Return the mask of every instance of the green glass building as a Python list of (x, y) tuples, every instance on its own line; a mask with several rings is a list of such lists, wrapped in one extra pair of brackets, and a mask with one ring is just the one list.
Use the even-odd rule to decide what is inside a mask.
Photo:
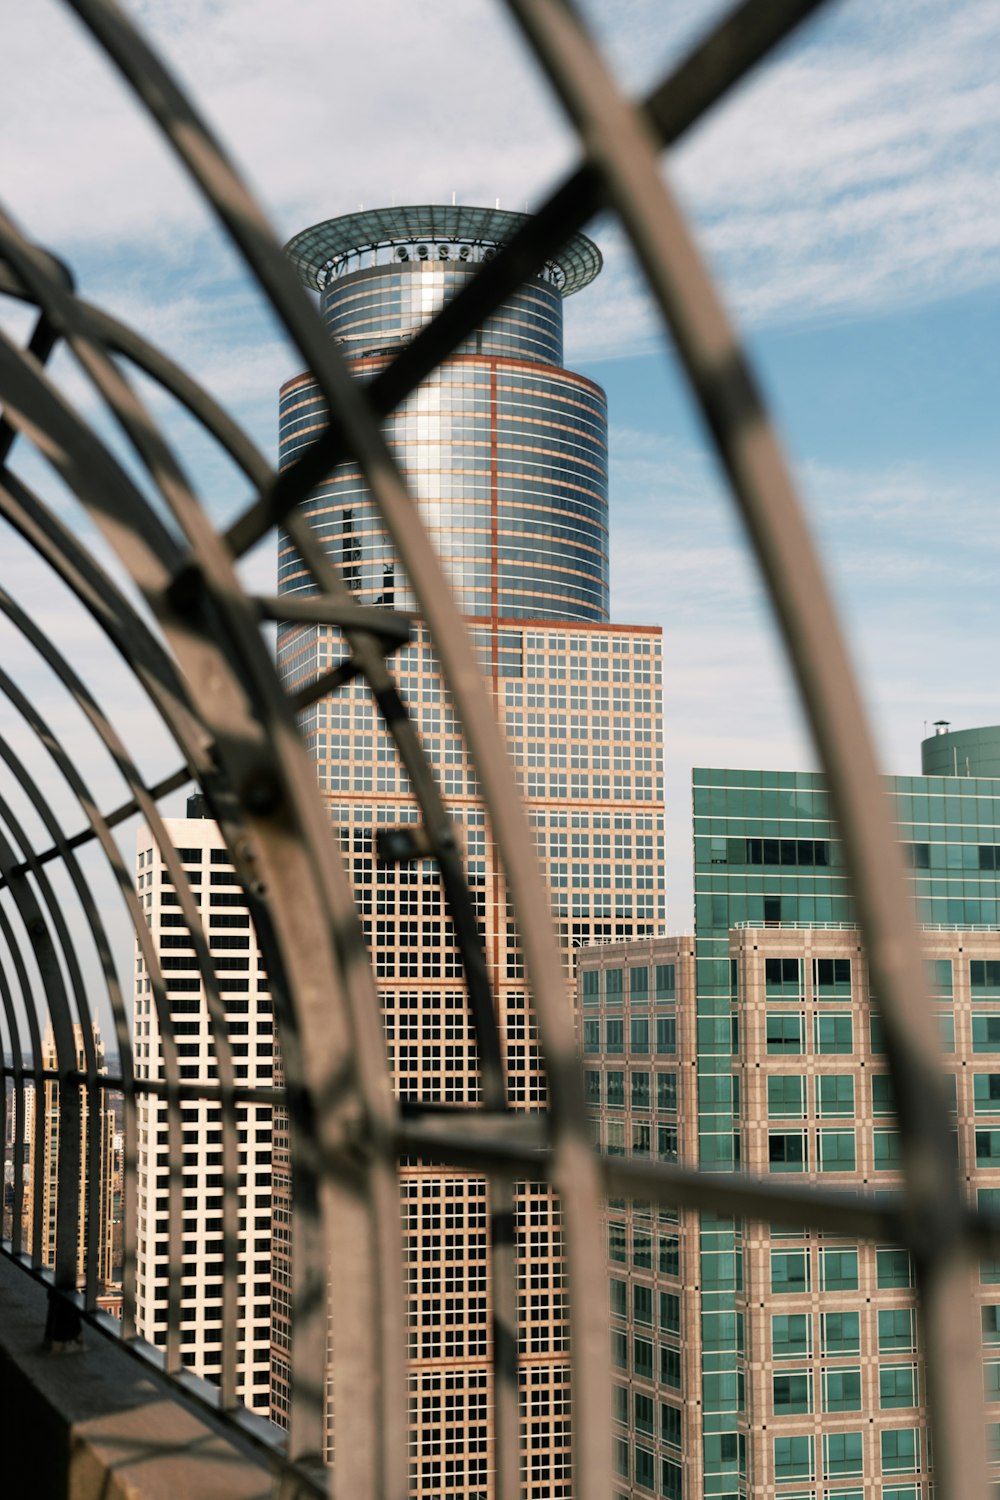
[[(796, 1175), (826, 1186), (877, 1192), (900, 1185), (901, 1148), (875, 998), (822, 777), (808, 773), (707, 769), (693, 773), (695, 932), (692, 938), (662, 936), (590, 947), (581, 953), (578, 996), (585, 1079), (599, 1145), (610, 1154), (654, 1155), (713, 1172)], [(697, 1500), (930, 1500), (933, 1484), (912, 1265), (900, 1247), (684, 1212), (651, 1214), (649, 1206), (620, 1200), (607, 1207), (616, 1496)], [(888, 784), (913, 881), (945, 1069), (951, 1080), (959, 1168), (971, 1202), (1000, 1205), (1000, 779), (969, 774), (990, 754), (991, 731), (961, 755), (938, 753), (960, 773), (893, 778)], [(1000, 1264), (983, 1264), (975, 1294), (981, 1309), (983, 1382), (991, 1450), (1000, 1457)], [(670, 972), (670, 996), (658, 978)]]
[[(693, 775), (699, 1166), (709, 1171), (837, 1173), (872, 1189), (900, 1166), (890, 1092), (854, 909), (822, 778), (816, 774), (705, 769)], [(787, 1500), (918, 1500), (929, 1481), (916, 1367), (879, 1363), (889, 1338), (877, 1320), (885, 1313), (912, 1315), (909, 1307), (877, 1308), (867, 1357), (878, 1362), (880, 1392), (864, 1394), (864, 1318), (854, 1306), (868, 1276), (878, 1293), (889, 1273), (863, 1248), (827, 1248), (827, 1238), (760, 1231), (752, 1247), (739, 1224), (701, 1217), (700, 1242), (704, 1494), (726, 1498), (769, 1493)], [(998, 1075), (979, 1071), (1000, 1039), (1000, 779), (947, 775), (891, 778), (889, 785), (918, 903), (947, 1063), (955, 1078), (961, 1154), (971, 1190), (993, 1196), (992, 1154), (982, 1120)], [(789, 1327), (809, 1324), (817, 1290), (832, 1295), (797, 1346), (802, 1370), (783, 1374)], [(828, 1341), (826, 1319), (846, 1319), (860, 1328), (848, 1366)], [(879, 1425), (880, 1414), (903, 1417), (884, 1390), (895, 1380), (908, 1395), (907, 1426)], [(968, 731), (973, 749), (995, 748), (997, 731)], [(802, 1291), (792, 1293), (782, 1279), (787, 1268), (802, 1269)], [(950, 759), (963, 773), (971, 762), (964, 753)], [(755, 1318), (761, 1307), (796, 1308)]]

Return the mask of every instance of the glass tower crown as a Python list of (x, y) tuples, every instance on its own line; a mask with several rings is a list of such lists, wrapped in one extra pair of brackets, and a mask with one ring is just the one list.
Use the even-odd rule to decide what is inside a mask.
[[(445, 564), (464, 613), (472, 617), (603, 622), (608, 620), (607, 429), (605, 393), (592, 382), (563, 368), (562, 299), (589, 283), (600, 270), (601, 256), (592, 242), (578, 234), (421, 385), (386, 422), (387, 436)], [(525, 215), (455, 206), (383, 210), (329, 221), (301, 232), (286, 248), (304, 283), (320, 293), (324, 321), (361, 379), (373, 376), (512, 234)], [(307, 504), (312, 520), (351, 589), (364, 602), (414, 610), (417, 606), (355, 465), (340, 465)], [(280, 410), (281, 462), (288, 464), (321, 431), (327, 412), (312, 377), (303, 374), (283, 386)], [(284, 543), (279, 556), (279, 590), (292, 591), (310, 587), (294, 550)]]

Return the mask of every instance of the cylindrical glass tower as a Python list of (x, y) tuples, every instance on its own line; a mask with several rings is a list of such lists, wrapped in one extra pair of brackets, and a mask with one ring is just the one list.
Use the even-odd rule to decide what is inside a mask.
[[(468, 617), (606, 622), (608, 618), (607, 430), (605, 394), (596, 384), (562, 367), (562, 298), (591, 282), (601, 268), (600, 252), (585, 236), (579, 235), (429, 377), (386, 422), (387, 435), (443, 559), (463, 611)], [(325, 322), (361, 378), (372, 376), (520, 225), (523, 214), (453, 205), (382, 210), (326, 221), (297, 235), (286, 248), (304, 283), (320, 292)], [(340, 465), (306, 504), (311, 520), (360, 601), (413, 610), (417, 607), (356, 466)], [(285, 465), (318, 434), (325, 419), (324, 403), (309, 374), (287, 381), (280, 395), (280, 457)], [(279, 560), (279, 590), (309, 587), (294, 551), (283, 542)]]

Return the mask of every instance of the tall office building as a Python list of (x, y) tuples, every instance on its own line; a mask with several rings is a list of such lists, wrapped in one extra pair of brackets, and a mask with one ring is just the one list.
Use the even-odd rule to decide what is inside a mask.
[[(926, 1500), (933, 1483), (911, 1266), (900, 1248), (703, 1216), (682, 1224), (681, 1361), (663, 1355), (677, 1335), (649, 1253), (649, 1226), (619, 1205), (608, 1210), (617, 1401), (616, 1455), (620, 1493), (817, 1500)], [(809, 1175), (824, 1185), (876, 1190), (898, 1185), (901, 1160), (891, 1087), (865, 960), (822, 778), (812, 774), (714, 770), (694, 772), (696, 985), (688, 1027), (697, 1047), (677, 1068), (681, 1158), (704, 1169)], [(924, 765), (961, 773), (894, 778), (889, 784), (918, 902), (927, 964), (955, 1106), (959, 1167), (971, 1201), (994, 1207), (1000, 1197), (1000, 782), (979, 772), (995, 770), (1000, 729), (936, 737), (924, 746)], [(650, 1093), (648, 1048), (632, 1046), (621, 997), (651, 972), (649, 944), (592, 950), (580, 961), (585, 1063), (605, 1149), (621, 1149), (623, 1110)], [(982, 1309), (984, 1383), (992, 1457), (1000, 1461), (1000, 1266), (984, 1262), (975, 1294)], [(664, 1116), (653, 1105), (648, 1144)]]
[[(267, 1417), (270, 1408), (271, 1200), (272, 1107), (249, 1103), (236, 1106), (239, 1148), (238, 1211), (238, 1322), (236, 1330), (223, 1328), (223, 1160), (221, 1106), (199, 1099), (182, 1104), (183, 1154), (181, 1163), (170, 1160), (166, 1103), (152, 1094), (138, 1093), (136, 1330), (151, 1343), (165, 1343), (171, 1265), (169, 1245), (169, 1177), (180, 1167), (182, 1198), (181, 1348), (183, 1361), (195, 1374), (218, 1384), (224, 1341), (237, 1340), (237, 1395), (249, 1409)], [(166, 820), (167, 833), (175, 844), (201, 916), (226, 1015), (237, 1085), (270, 1088), (273, 1077), (274, 1039), (270, 995), (243, 891), (215, 822), (201, 815), (201, 798), (189, 798), (188, 818)], [(203, 978), (175, 890), (148, 827), (141, 826), (137, 836), (137, 886), (156, 947), (176, 1039), (180, 1080), (195, 1085), (217, 1081), (218, 1071)], [(163, 1062), (151, 980), (140, 951), (136, 957), (134, 1051), (136, 1079), (163, 1078)]]
[[(574, 954), (582, 942), (650, 933), (663, 922), (659, 631), (609, 624), (606, 417), (601, 388), (562, 367), (563, 300), (597, 275), (601, 257), (590, 240), (578, 236), (437, 370), (387, 422), (387, 434), (447, 568), (488, 678), (534, 828), (566, 957), (568, 1004)], [(432, 863), (379, 864), (375, 832), (418, 820), (410, 787), (366, 687), (357, 680), (307, 712), (303, 725), (355, 887), (381, 998), (389, 1063), (400, 1098), (463, 1104), (478, 1098), (476, 1060), (454, 940)], [(492, 1483), (488, 1204), (483, 1180), (429, 1166), (406, 1166), (401, 1185), (409, 1297), (413, 1491), (425, 1496), (489, 1496)], [(359, 379), (369, 379), (515, 229), (521, 215), (464, 207), (424, 207), (359, 214), (317, 225), (294, 238), (287, 249), (305, 284), (319, 291), (325, 322)], [(492, 834), (427, 632), (417, 618), (412, 643), (393, 657), (398, 685), (421, 731), (463, 846), (498, 1004), (512, 1105), (531, 1110), (544, 1099), (520, 954)], [(534, 1500), (571, 1494), (567, 1344), (558, 1204), (534, 1185), (518, 1194), (518, 1233), (525, 1493)], [(356, 468), (344, 464), (319, 488), (305, 507), (349, 587), (362, 602), (415, 611), (416, 603)], [(288, 687), (310, 680), (342, 655), (341, 638), (327, 626), (280, 626), (278, 664)], [(313, 379), (306, 373), (286, 383), (281, 394), (281, 457), (287, 464), (321, 430), (326, 411)], [(275, 1417), (287, 1401), (287, 1313), (275, 1302)], [(279, 589), (288, 594), (308, 586), (293, 547), (279, 553)], [(275, 1279), (286, 1280), (288, 1256), (276, 1163)]]
[[(98, 1175), (97, 1191), (98, 1227), (93, 1239), (98, 1293), (107, 1294), (113, 1282), (113, 1213), (115, 1189), (114, 1116), (107, 1098), (101, 1097), (99, 1109), (92, 1110), (87, 1090), (80, 1091), (79, 1196), (79, 1219), (77, 1241), (77, 1281), (82, 1287), (86, 1273), (86, 1254), (90, 1222), (90, 1186), (94, 1169)], [(31, 1246), (35, 1214), (39, 1214), (41, 1235), (41, 1263), (49, 1268), (55, 1265), (59, 1207), (58, 1172), (61, 1127), (60, 1084), (51, 1077), (41, 1084), (41, 1107), (37, 1108), (34, 1088), (26, 1094), (25, 1123), (25, 1157), (22, 1244)], [(42, 1039), (41, 1068), (55, 1071), (59, 1065), (54, 1032), (50, 1023)], [(76, 1068), (86, 1070), (84, 1035), (80, 1022), (72, 1025)], [(103, 1043), (97, 1022), (92, 1025), (92, 1040), (98, 1071), (106, 1072)], [(42, 1154), (42, 1200), (36, 1203), (34, 1190), (37, 1157)]]

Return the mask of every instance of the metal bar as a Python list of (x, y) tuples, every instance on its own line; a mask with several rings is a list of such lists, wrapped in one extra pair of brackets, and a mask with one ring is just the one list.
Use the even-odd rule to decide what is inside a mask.
[(2, 963), (0, 965), (0, 1002), (7, 1025), (11, 1049), (12, 1064), (9, 1069), (3, 1062), (4, 1094), (6, 1099), (6, 1077), (12, 1078), (14, 1093), (14, 1116), (11, 1244), (13, 1256), (21, 1255), (23, 1230), (25, 1087), (22, 1044), (12, 995)]
[[(650, 132), (620, 96), (598, 53), (564, 0), (508, 0), (579, 132), (624, 222), (711, 432), (768, 585), (826, 774), (847, 860), (885, 1026), (886, 1046), (897, 1092), (909, 1210), (921, 1232), (918, 1258), (926, 1319), (928, 1387), (940, 1491), (949, 1500), (985, 1492), (985, 1469), (978, 1423), (981, 1377), (968, 1286), (969, 1258), (961, 1237), (962, 1202), (952, 1156), (947, 1105), (912, 902), (865, 719), (830, 597), (758, 390), (681, 215), (660, 173)], [(951, 1361), (949, 1381), (941, 1380), (940, 1341), (949, 1328), (966, 1357)]]
[[(97, 835), (93, 826), (67, 836), (60, 845), (55, 844), (35, 855), (35, 863), (41, 866), (63, 857), (65, 849), (76, 850), (94, 841)], [(148, 789), (149, 797), (155, 801), (191, 783), (193, 779), (191, 771), (183, 766)], [(139, 803), (134, 797), (105, 814), (103, 820), (106, 827), (112, 828), (128, 820), (140, 811)], [(19, 862), (12, 867), (11, 876), (16, 877), (27, 872), (29, 867), (26, 862)], [(6, 877), (0, 877), (0, 890), (6, 886)]]
[[(23, 876), (11, 884), (11, 895), (31, 947), (43, 989), (55, 1045), (59, 1075), (59, 1127), (57, 1147), (57, 1176), (60, 1211), (56, 1214), (55, 1261), (55, 1292), (75, 1291), (77, 1283), (77, 1237), (80, 1208), (81, 1087), (68, 1076), (76, 1071), (73, 1027), (69, 1001), (51, 935), (34, 892)], [(53, 1298), (46, 1337), (62, 1343), (78, 1336), (74, 1318), (64, 1319), (65, 1303)], [(13, 860), (12, 847), (0, 827), (0, 870), (9, 871)], [(41, 1206), (36, 1200), (35, 1215), (40, 1218)], [(8, 927), (9, 942), (14, 932)], [(36, 1068), (41, 1060), (36, 1053)], [(43, 1101), (37, 1096), (36, 1107)]]
[[(503, 1109), (506, 1104), (502, 1051), (485, 950), (453, 827), (435, 775), (409, 715), (386, 666), (381, 648), (367, 631), (348, 629), (346, 635), (352, 656), (364, 674), (408, 776), (423, 817), (423, 831), (428, 853), (436, 859), (462, 962), (477, 1048), (483, 1103), (487, 1109)], [(346, 608), (350, 595), (305, 516), (300, 511), (287, 517), (287, 532), (313, 576), (338, 609)]]
[(342, 597), (331, 597), (329, 593), (300, 596), (292, 593), (271, 598), (258, 596), (253, 600), (264, 620), (306, 622), (334, 626), (345, 632), (352, 631), (365, 632), (394, 645), (406, 644), (412, 637), (412, 621), (410, 617), (382, 607), (365, 606), (354, 603), (345, 587)]
[[(0, 796), (0, 822), (4, 823), (11, 837), (28, 857), (27, 862), (47, 909), (49, 920), (58, 940), (75, 1002), (85, 1067), (81, 1088), (75, 1077), (65, 1077), (60, 1084), (60, 1141), (63, 1135), (63, 1089), (68, 1084), (77, 1103), (79, 1137), (77, 1144), (75, 1167), (78, 1194), (84, 1190), (80, 1180), (83, 1152), (87, 1159), (86, 1195), (88, 1232), (91, 1236), (98, 1231), (100, 1186), (100, 1135), (94, 1132), (93, 1097), (97, 1066), (90, 1008), (75, 950), (60, 904), (56, 899), (45, 872), (34, 859), (27, 836), (6, 800)], [(0, 756), (51, 830), (55, 823), (19, 760), (0, 736)], [(87, 1305), (96, 1301), (96, 1265), (90, 1242), (85, 1245), (84, 1270)], [(87, 1100), (87, 1133), (83, 1140), (83, 1103)], [(78, 1227), (72, 1223), (75, 1266)], [(6, 690), (7, 676), (0, 670), (0, 690)], [(58, 964), (54, 943), (51, 957)], [(78, 1205), (77, 1218), (84, 1222)], [(75, 1270), (74, 1286), (79, 1283)]]
[[(184, 524), (198, 537), (204, 563), (215, 581), (213, 601), (232, 633), (228, 642), (242, 668), (254, 663), (244, 680), (253, 698), (263, 693), (259, 716), (249, 721), (244, 692), (217, 692), (232, 681), (218, 654), (220, 615), (200, 620), (201, 599), (178, 597), (163, 574), (174, 549), (165, 537), (152, 544), (157, 527), (148, 514), (141, 527), (124, 528), (124, 517), (141, 501), (126, 478), (33, 372), (20, 365), (17, 402), (35, 412), (28, 425), (53, 434), (45, 451), (80, 489), (112, 542), (120, 547), (176, 645), (188, 659), (189, 678), (200, 685), (204, 716), (214, 725), (220, 752), (236, 785), (246, 788), (244, 801), (263, 865), (270, 865), (275, 904), (294, 926), (306, 919), (302, 893), (313, 892), (328, 901), (327, 912), (351, 909), (344, 875), (333, 858), (329, 836), (317, 842), (313, 831), (324, 824), (310, 805), (318, 800), (314, 777), (295, 741), (285, 705), (268, 671), (258, 630), (211, 530), (195, 507), (184, 510)], [(389, 1274), (398, 1256), (398, 1210), (385, 1152), (374, 1154), (363, 1184), (352, 1170), (338, 1179), (327, 1173), (324, 1212), (336, 1250), (349, 1258), (358, 1289), (369, 1286), (344, 1312), (367, 1319), (367, 1332), (352, 1331), (346, 1341), (359, 1377), (348, 1385), (359, 1400), (380, 1402), (380, 1415), (370, 1425), (400, 1442), (387, 1441), (379, 1461), (395, 1472), (402, 1450), (402, 1383), (381, 1353), (378, 1380), (366, 1379), (372, 1339), (381, 1351), (384, 1333), (403, 1326), (398, 1277)], [(392, 1098), (378, 1074), (384, 1066), (369, 986), (355, 962), (342, 963), (352, 1026), (370, 1029), (366, 1044), (357, 1050), (369, 1126), (385, 1136)], [(333, 969), (320, 942), (286, 944), (289, 968), (301, 971), (295, 992), (301, 996), (328, 994)], [(322, 1017), (300, 1012), (299, 1023), (326, 1042), (301, 1053), (308, 1064), (333, 1077), (341, 1070), (330, 1048), (347, 1055), (343, 1036), (331, 1028), (328, 1005)], [(16, 248), (19, 272), (58, 303), (58, 289), (46, 284), (45, 270), (7, 226), (7, 239)], [(327, 933), (347, 961), (349, 926), (313, 907), (312, 934)], [(317, 1076), (311, 1087), (314, 1098), (331, 1099), (323, 1119), (335, 1157), (339, 1151), (340, 1125), (332, 1108), (335, 1098)], [(277, 837), (282, 825), (271, 820), (276, 799), (283, 812), (295, 810), (298, 843)], [(271, 742), (279, 755), (272, 771), (260, 724), (282, 726)], [(355, 1212), (354, 1233), (334, 1235), (333, 1225), (350, 1209)], [(305, 874), (302, 852), (308, 849), (318, 884)], [(172, 493), (173, 504), (184, 509), (184, 490)], [(379, 1297), (369, 1290), (373, 1274), (380, 1280)], [(60, 305), (59, 314), (72, 326), (71, 309)], [(17, 354), (8, 348), (0, 356), (0, 366)], [(180, 103), (172, 125), (189, 114)], [(295, 1034), (286, 1030), (283, 1042), (294, 1048)]]

